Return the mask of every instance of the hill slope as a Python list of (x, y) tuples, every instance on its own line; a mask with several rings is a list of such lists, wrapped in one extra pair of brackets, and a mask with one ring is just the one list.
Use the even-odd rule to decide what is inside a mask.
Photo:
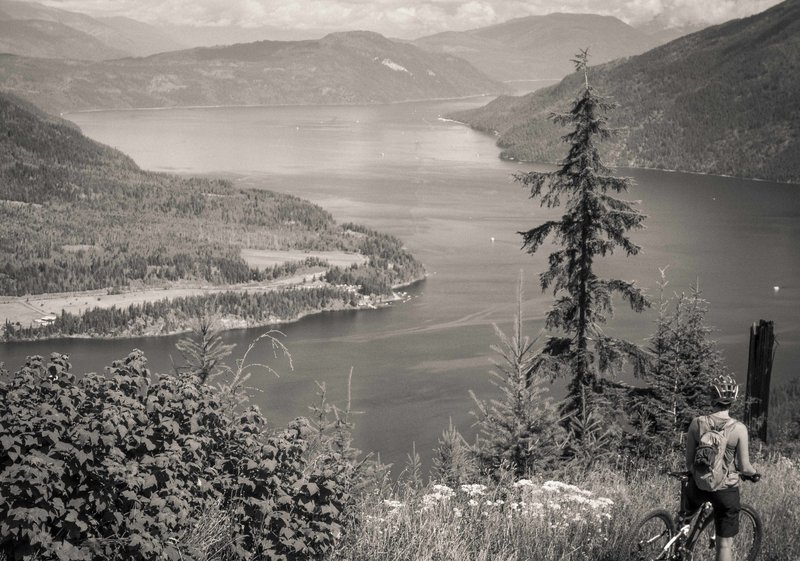
[(0, 56), (0, 85), (51, 111), (145, 107), (214, 105), (382, 103), (427, 98), (457, 97), (504, 91), (504, 86), (490, 79), (463, 60), (452, 56), (428, 53), (412, 45), (397, 43), (371, 32), (348, 32), (332, 34), (315, 41), (278, 42), (268, 41), (209, 48), (198, 48), (138, 58), (99, 62), (65, 62), (8, 56)]
[(143, 56), (164, 51), (182, 48), (180, 44), (155, 27), (126, 18), (111, 18), (99, 19), (83, 14), (46, 6), (35, 2), (24, 2), (16, 0), (0, 0), (0, 52), (33, 57), (87, 60), (104, 60), (129, 56)]
[(84, 60), (97, 60), (101, 58), (111, 58), (129, 56), (127, 52), (110, 47), (101, 41), (92, 36), (57, 22), (42, 20), (5, 20), (0, 17), (0, 52), (36, 57), (53, 58), (62, 58), (67, 57)]
[[(621, 105), (610, 116), (611, 125), (625, 129), (615, 140), (604, 144), (609, 161), (616, 165), (659, 168), (800, 182), (800, 106), (798, 96), (800, 81), (800, 0), (789, 0), (762, 13), (700, 31), (625, 61), (616, 61), (589, 69), (592, 85)], [(564, 156), (565, 147), (558, 141), (564, 130), (549, 122), (548, 114), (565, 110), (580, 87), (580, 78), (573, 74), (557, 85), (520, 98), (502, 97), (482, 108), (450, 116), (478, 129), (498, 134), (503, 158), (556, 162)]]
[(659, 40), (624, 23), (614, 17), (589, 14), (567, 14), (557, 13), (544, 16), (531, 16), (512, 20), (499, 24), (463, 32), (447, 32), (417, 39), (412, 43), (427, 50), (460, 56), (488, 75), (499, 80), (536, 79), (560, 78), (572, 71), (570, 60), (578, 49), (589, 47), (593, 60), (598, 63), (643, 52), (659, 44)]
[[(164, 303), (167, 288), (189, 289), (222, 287), (239, 291), (224, 297), (230, 319), (263, 322), (325, 307), (331, 302), (353, 302), (352, 290), (332, 285), (361, 285), (365, 293), (386, 294), (392, 286), (421, 278), (422, 268), (395, 238), (352, 225), (339, 227), (325, 210), (301, 199), (264, 190), (236, 188), (228, 181), (179, 177), (141, 170), (127, 155), (84, 137), (76, 126), (44, 113), (13, 96), (0, 93), (0, 296), (0, 318), (13, 317), (10, 308), (30, 308), (26, 299), (12, 296), (79, 292), (106, 289), (114, 292), (151, 291), (143, 301), (160, 303), (136, 310), (138, 330), (173, 313), (170, 303)], [(267, 284), (279, 277), (290, 277), (304, 266), (313, 267), (319, 276), (329, 267), (321, 262), (288, 266), (279, 261), (270, 269), (252, 260), (265, 252), (278, 258), (292, 250), (301, 256), (305, 251), (363, 254), (352, 261), (360, 266), (346, 270), (328, 269), (329, 282), (314, 287), (316, 292), (295, 291), (283, 298)], [(118, 334), (132, 334), (123, 318), (104, 310), (93, 316)], [(214, 300), (199, 297), (183, 300), (182, 322)], [(99, 324), (72, 319), (70, 334), (94, 329)], [(266, 290), (281, 312), (257, 303)], [(61, 315), (49, 335), (64, 334)], [(281, 290), (292, 284), (282, 279)]]

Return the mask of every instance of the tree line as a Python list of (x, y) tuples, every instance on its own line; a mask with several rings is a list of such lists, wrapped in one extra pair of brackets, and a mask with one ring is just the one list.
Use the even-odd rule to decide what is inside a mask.
[(195, 318), (202, 316), (208, 309), (215, 310), (221, 317), (245, 321), (253, 325), (263, 325), (295, 319), (305, 313), (336, 307), (357, 307), (358, 296), (343, 287), (323, 286), (258, 292), (228, 291), (206, 295), (188, 296), (130, 305), (126, 307), (93, 308), (77, 315), (63, 310), (52, 323), (40, 326), (19, 326), (6, 322), (3, 337), (8, 341), (76, 335), (89, 335), (105, 337), (153, 334), (155, 327), (157, 332), (166, 334), (186, 330)]

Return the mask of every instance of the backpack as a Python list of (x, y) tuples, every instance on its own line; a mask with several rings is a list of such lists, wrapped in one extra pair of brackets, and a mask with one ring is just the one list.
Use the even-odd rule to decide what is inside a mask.
[(696, 449), (693, 463), (694, 467), (693, 471), (695, 483), (699, 489), (707, 491), (716, 491), (724, 487), (728, 478), (728, 467), (725, 463), (725, 452), (729, 434), (736, 423), (733, 419), (729, 419), (715, 425), (711, 417), (698, 417), (698, 427), (700, 434), (700, 439)]

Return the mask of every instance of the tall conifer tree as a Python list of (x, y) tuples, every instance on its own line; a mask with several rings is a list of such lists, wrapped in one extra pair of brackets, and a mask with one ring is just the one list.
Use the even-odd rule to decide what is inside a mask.
[(630, 178), (614, 176), (602, 162), (597, 149), (597, 142), (608, 138), (614, 132), (607, 128), (605, 114), (615, 106), (599, 95), (588, 82), (588, 52), (584, 50), (575, 57), (576, 70), (584, 75), (583, 85), (569, 112), (552, 116), (553, 122), (573, 128), (561, 139), (569, 145), (568, 155), (554, 172), (529, 172), (516, 177), (530, 192), (530, 198), (539, 198), (542, 206), (557, 207), (564, 198), (565, 212), (559, 220), (551, 220), (521, 234), (524, 248), (532, 255), (550, 236), (560, 248), (549, 255), (549, 268), (540, 275), (542, 290), (552, 289), (556, 300), (546, 319), (546, 328), (560, 332), (548, 340), (547, 352), (561, 357), (571, 376), (563, 411), (568, 418), (576, 450), (597, 442), (597, 436), (580, 427), (598, 427), (595, 399), (603, 390), (603, 374), (622, 363), (627, 356), (634, 357), (636, 368), (643, 366), (644, 358), (636, 345), (604, 335), (601, 327), (613, 313), (612, 295), (619, 294), (637, 312), (650, 305), (644, 294), (633, 282), (598, 278), (594, 271), (594, 260), (621, 248), (629, 255), (636, 255), (641, 249), (626, 236), (629, 230), (642, 227), (644, 215), (635, 208), (636, 203), (615, 198), (613, 194), (627, 191), (631, 184)]

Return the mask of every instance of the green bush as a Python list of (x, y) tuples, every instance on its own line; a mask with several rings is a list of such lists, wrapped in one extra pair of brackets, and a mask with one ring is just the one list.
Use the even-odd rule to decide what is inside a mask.
[[(47, 365), (41, 357), (31, 357), (9, 383), (0, 383), (0, 550), (10, 559), (44, 559), (77, 560), (104, 559), (168, 560), (209, 558), (290, 560), (317, 558), (330, 551), (340, 531), (341, 509), (348, 498), (337, 465), (318, 458), (310, 465), (306, 456), (311, 428), (305, 419), (296, 419), (284, 432), (268, 434), (265, 419), (255, 408), (234, 408), (220, 391), (187, 379), (149, 374), (143, 353), (137, 350), (102, 374), (72, 375), (67, 356), (54, 354)], [(196, 530), (208, 524), (210, 513), (221, 513), (222, 522), (213, 533), (199, 537)]]

